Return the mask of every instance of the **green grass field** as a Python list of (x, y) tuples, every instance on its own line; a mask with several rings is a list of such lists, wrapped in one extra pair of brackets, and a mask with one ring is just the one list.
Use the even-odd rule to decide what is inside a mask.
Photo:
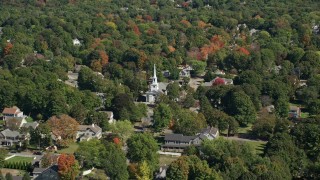
[(258, 155), (264, 154), (263, 153), (264, 149), (267, 142), (262, 142), (264, 141), (259, 142), (253, 141), (247, 141), (246, 143), (250, 145), (254, 150), (254, 152)]
[(179, 158), (175, 156), (165, 155), (160, 155), (159, 158), (159, 165), (162, 166), (167, 165), (167, 166), (171, 164), (171, 163), (177, 159)]
[(11, 162), (13, 163), (20, 162), (30, 162), (30, 164), (33, 160), (33, 158), (31, 157), (24, 157), (20, 156), (16, 156), (7, 160), (5, 161), (9, 163)]
[(71, 145), (67, 148), (63, 148), (65, 149), (58, 150), (58, 153), (61, 153), (72, 154), (78, 149), (79, 145), (78, 144), (74, 142), (75, 143), (69, 144)]

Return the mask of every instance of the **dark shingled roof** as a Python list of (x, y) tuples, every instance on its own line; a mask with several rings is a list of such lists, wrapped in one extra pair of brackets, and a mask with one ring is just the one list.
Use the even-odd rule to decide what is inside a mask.
[(189, 142), (195, 138), (197, 137), (193, 136), (184, 136), (181, 134), (166, 134), (165, 137), (165, 141), (176, 141), (185, 142)]

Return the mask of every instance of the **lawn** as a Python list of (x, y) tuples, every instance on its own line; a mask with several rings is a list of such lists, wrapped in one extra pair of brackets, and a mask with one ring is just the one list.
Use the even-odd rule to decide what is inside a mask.
[(263, 153), (264, 149), (267, 142), (259, 141), (249, 141), (245, 142), (247, 143), (253, 148), (255, 153), (258, 155), (264, 154)]
[(34, 122), (33, 118), (28, 116), (26, 119), (27, 122)]
[(78, 149), (79, 145), (78, 144), (74, 142), (75, 143), (70, 144), (69, 147), (61, 149), (62, 150), (58, 150), (58, 153), (61, 153), (72, 154)]
[(248, 124), (248, 126), (246, 127), (241, 127), (241, 125), (238, 129), (238, 134), (248, 134), (252, 129), (252, 124)]
[(30, 162), (30, 163), (33, 161), (33, 157), (28, 157), (16, 156), (7, 160), (5, 161), (9, 163), (24, 162)]
[(171, 164), (174, 160), (178, 159), (179, 158), (175, 156), (165, 155), (160, 155), (159, 158), (159, 165), (162, 166), (167, 165), (167, 166)]
[[(252, 124), (249, 124), (245, 127), (239, 127), (237, 133), (240, 134), (249, 134), (252, 129)], [(225, 130), (220, 133), (223, 135), (227, 135), (227, 130)]]

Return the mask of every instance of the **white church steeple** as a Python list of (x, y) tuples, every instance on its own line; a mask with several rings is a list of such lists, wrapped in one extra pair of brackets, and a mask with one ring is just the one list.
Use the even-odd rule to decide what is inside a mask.
[(159, 89), (159, 85), (157, 81), (156, 71), (156, 67), (154, 63), (154, 75), (152, 79), (152, 82), (150, 90), (153, 91), (158, 91)]

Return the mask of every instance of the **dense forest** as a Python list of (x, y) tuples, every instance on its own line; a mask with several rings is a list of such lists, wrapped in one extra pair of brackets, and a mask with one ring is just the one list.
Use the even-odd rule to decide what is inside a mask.
[[(197, 149), (188, 149), (187, 153), (170, 165), (167, 174), (167, 179), (320, 179), (320, 173), (320, 3), (316, 0), (195, 0), (189, 1), (177, 0), (8, 0), (1, 0), (0, 8), (0, 109), (17, 105), (27, 114), (37, 120), (45, 120), (55, 115), (68, 114), (82, 124), (96, 123), (105, 130), (110, 130), (109, 125), (104, 121), (105, 115), (98, 110), (112, 110), (118, 120), (139, 121), (146, 113), (146, 105), (134, 103), (148, 88), (148, 79), (153, 73), (153, 64), (157, 67), (159, 81), (168, 82), (180, 79), (178, 65), (189, 65), (193, 66), (192, 77), (202, 77), (207, 81), (214, 79), (216, 70), (224, 70), (226, 78), (232, 78), (234, 82), (233, 86), (216, 85), (194, 89), (187, 85), (190, 79), (183, 79), (184, 83), (181, 87), (176, 83), (168, 84), (168, 95), (159, 97), (154, 110), (155, 131), (160, 131), (170, 125), (174, 132), (192, 135), (207, 126), (214, 126), (230, 135), (236, 134), (239, 127), (245, 127), (253, 123), (251, 135), (262, 140), (269, 140), (262, 154), (256, 154), (247, 144), (221, 139), (214, 141), (206, 141)], [(147, 135), (132, 135), (127, 144), (133, 150), (127, 155), (131, 162), (144, 166), (150, 165), (149, 177), (158, 169), (156, 158), (152, 155), (137, 160), (134, 148), (135, 141), (149, 142)], [(298, 104), (309, 115), (298, 121), (288, 118), (289, 104)], [(127, 168), (105, 170), (108, 176), (114, 179), (128, 179), (136, 176), (129, 167), (129, 173), (117, 172)], [(68, 71), (75, 72), (78, 65), (83, 65), (79, 72), (78, 89), (64, 83), (68, 78)], [(108, 143), (106, 147), (100, 142), (92, 142), (100, 148), (113, 152), (117, 147)], [(192, 112), (188, 109), (194, 106), (195, 102), (199, 102), (200, 108), (199, 113)], [(103, 170), (108, 162), (89, 162)], [(271, 114), (263, 111), (269, 105), (274, 105), (275, 112)], [(125, 157), (120, 152), (118, 159), (124, 165)], [(169, 71), (171, 76), (165, 77), (161, 71)], [(106, 158), (111, 158), (111, 154), (102, 154)], [(97, 94), (103, 94), (103, 102)], [(150, 147), (155, 147), (154, 142), (150, 142)], [(181, 92), (188, 94), (181, 98)]]

